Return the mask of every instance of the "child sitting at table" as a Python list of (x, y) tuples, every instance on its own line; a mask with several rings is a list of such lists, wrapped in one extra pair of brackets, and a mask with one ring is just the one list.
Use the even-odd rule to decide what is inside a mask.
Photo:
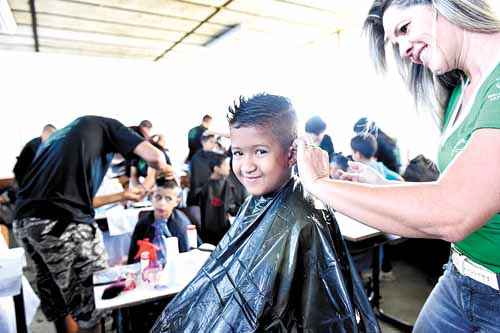
[(175, 180), (167, 180), (163, 178), (156, 179), (156, 187), (151, 196), (154, 211), (148, 213), (138, 221), (133, 232), (128, 259), (129, 264), (137, 262), (141, 259), (137, 254), (139, 249), (137, 241), (147, 239), (159, 248), (157, 255), (158, 260), (161, 265), (165, 264), (166, 250), (165, 239), (169, 237), (178, 237), (179, 252), (184, 252), (189, 251), (187, 232), (187, 226), (191, 224), (186, 215), (176, 208), (180, 201), (179, 195), (181, 190)]
[(152, 332), (253, 332), (258, 331), (287, 332), (380, 332), (374, 315), (332, 213), (315, 207), (315, 202), (305, 194), (299, 180), (291, 174), (296, 161), (293, 143), (297, 136), (297, 121), (295, 112), (289, 100), (281, 96), (260, 94), (248, 99), (240, 98), (239, 103), (230, 108), (228, 116), (233, 158), (233, 172), (251, 195), (240, 210), (233, 224), (195, 278), (171, 301), (153, 327)]
[(222, 238), (229, 229), (230, 225), (229, 218), (230, 215), (234, 216), (237, 212), (233, 207), (240, 207), (244, 200), (239, 198), (236, 192), (235, 186), (229, 178), (230, 172), (230, 158), (226, 155), (220, 154), (216, 154), (209, 160), (209, 165), (211, 172), (210, 180), (200, 189), (197, 199), (200, 207), (201, 217), (201, 228), (200, 236), (205, 243), (217, 245)]

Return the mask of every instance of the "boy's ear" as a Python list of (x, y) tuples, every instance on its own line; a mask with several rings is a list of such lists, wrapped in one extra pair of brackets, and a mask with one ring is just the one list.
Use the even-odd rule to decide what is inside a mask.
[(297, 151), (295, 145), (291, 145), (288, 151), (288, 166), (291, 167), (295, 165), (297, 161)]

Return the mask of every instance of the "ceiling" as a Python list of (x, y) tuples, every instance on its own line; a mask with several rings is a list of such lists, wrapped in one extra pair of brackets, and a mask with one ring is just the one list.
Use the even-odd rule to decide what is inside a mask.
[(226, 31), (230, 31), (235, 27), (243, 27), (248, 31), (253, 31), (267, 34), (284, 33), (296, 43), (305, 44), (337, 34), (344, 29), (353, 14), (347, 6), (350, 1), (338, 0), (142, 0), (7, 0), (18, 27), (14, 34), (0, 34), (0, 50), (9, 50), (33, 52), (73, 54), (121, 58), (132, 58), (155, 61), (168, 58), (172, 53), (193, 52), (206, 47)]

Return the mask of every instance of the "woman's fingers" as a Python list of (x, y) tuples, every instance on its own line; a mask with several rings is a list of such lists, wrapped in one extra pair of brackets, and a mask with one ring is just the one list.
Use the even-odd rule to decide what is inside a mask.
[(311, 186), (316, 180), (329, 177), (329, 171), (328, 154), (320, 148), (314, 145), (307, 143), (307, 139), (301, 138), (294, 141), (297, 151), (297, 163), (300, 177), (306, 188)]

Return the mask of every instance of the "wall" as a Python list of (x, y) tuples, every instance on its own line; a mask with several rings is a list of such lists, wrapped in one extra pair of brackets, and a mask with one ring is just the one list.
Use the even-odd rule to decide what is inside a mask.
[(432, 158), (438, 133), (416, 116), (411, 100), (397, 76), (392, 73), (384, 77), (375, 74), (366, 47), (366, 41), (360, 38), (357, 29), (339, 36), (332, 36), (316, 44), (299, 47), (288, 44), (283, 36), (246, 38), (245, 42), (230, 40), (195, 56), (173, 56), (160, 63), (25, 53), (0, 52), (0, 87), (3, 130), (0, 134), (3, 158), (0, 162), (0, 177), (10, 175), (16, 156), (25, 142), (38, 135), (43, 125), (49, 121), (60, 128), (79, 115), (95, 114), (117, 118), (127, 125), (137, 124), (141, 119), (150, 119), (154, 124), (154, 131), (166, 134), (176, 164), (179, 168), (187, 152), (186, 132), (198, 123), (204, 114), (209, 113), (215, 117), (215, 129), (226, 132), (225, 115), (228, 105), (241, 94), (246, 95), (264, 91), (282, 94), (291, 98), (296, 107), (302, 124), (308, 117), (318, 114), (326, 120), (337, 150), (348, 153), (353, 124), (360, 116), (370, 116), (385, 131), (398, 138), (407, 157), (423, 152)]

